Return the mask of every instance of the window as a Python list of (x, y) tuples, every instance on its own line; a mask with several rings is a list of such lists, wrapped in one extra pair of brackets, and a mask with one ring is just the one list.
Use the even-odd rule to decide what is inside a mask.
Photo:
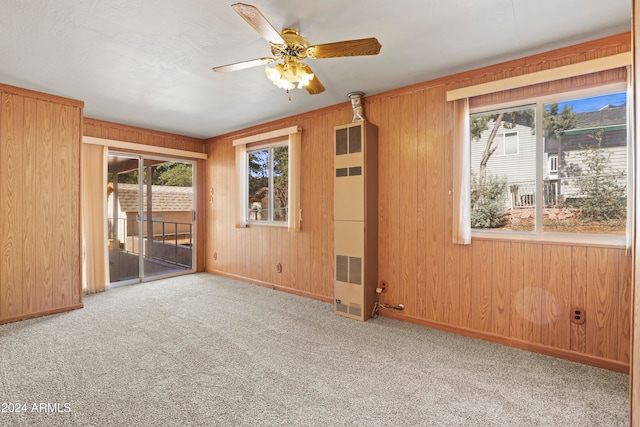
[(496, 137), (496, 149), (495, 156), (518, 155), (518, 131), (508, 131), (510, 132), (505, 132), (500, 135)]
[(286, 128), (278, 129), (260, 134), (252, 135), (233, 140), (235, 151), (235, 163), (237, 200), (236, 209), (236, 227), (243, 228), (252, 225), (268, 225), (284, 227), (293, 232), (300, 231), (302, 211), (300, 201), (301, 127), (291, 126)]
[(555, 232), (557, 236), (598, 235), (625, 235), (627, 224), (627, 103), (625, 90), (585, 97), (569, 96), (532, 100), (528, 105), (476, 112), (470, 115), (471, 195), (471, 227), (476, 231), (495, 231), (502, 235), (520, 233), (549, 237)]
[(289, 186), (288, 165), (288, 145), (279, 145), (247, 151), (248, 186), (247, 190), (248, 204), (247, 218), (248, 222), (288, 222), (288, 190)]
[(549, 154), (548, 157), (548, 178), (551, 179), (557, 179), (558, 173), (558, 155), (556, 154)]

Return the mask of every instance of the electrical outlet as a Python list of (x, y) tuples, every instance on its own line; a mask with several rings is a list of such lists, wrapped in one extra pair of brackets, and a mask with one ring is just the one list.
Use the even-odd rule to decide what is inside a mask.
[(217, 252), (214, 252), (213, 255), (213, 259), (214, 261), (217, 260)]
[(581, 324), (585, 323), (585, 312), (584, 308), (580, 307), (572, 307), (570, 311), (571, 319), (570, 317), (571, 322), (575, 323), (576, 324)]
[(279, 273), (283, 272), (282, 271), (282, 267), (281, 263), (278, 263), (276, 267), (276, 271)]

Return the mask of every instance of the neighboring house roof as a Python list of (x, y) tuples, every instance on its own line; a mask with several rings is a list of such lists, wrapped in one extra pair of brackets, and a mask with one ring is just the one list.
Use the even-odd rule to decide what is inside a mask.
[[(161, 186), (155, 185), (152, 188), (152, 205), (153, 211), (160, 212), (191, 211), (193, 208), (193, 187), (187, 187)], [(118, 184), (118, 199), (121, 211), (126, 212), (138, 212), (138, 185), (134, 184)], [(143, 210), (146, 210), (146, 197), (143, 201)]]
[(575, 130), (579, 130), (599, 128), (626, 124), (626, 116), (627, 112), (626, 105), (616, 106), (608, 105), (597, 111), (578, 113), (576, 114), (577, 124)]
[[(565, 131), (562, 140), (562, 151), (569, 151), (581, 150), (586, 141), (593, 141), (591, 138), (594, 133), (602, 130), (606, 131), (602, 143), (603, 148), (621, 147), (627, 144), (626, 128), (627, 114), (627, 110), (626, 105), (616, 106), (606, 105), (599, 110), (588, 112), (576, 113), (576, 127)], [(554, 138), (545, 139), (545, 152), (550, 153), (557, 153), (559, 147), (558, 142)]]

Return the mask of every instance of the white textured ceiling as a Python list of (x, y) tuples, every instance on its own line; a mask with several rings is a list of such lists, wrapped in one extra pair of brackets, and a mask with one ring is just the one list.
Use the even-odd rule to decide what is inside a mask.
[(305, 90), (292, 90), (292, 100), (265, 78), (264, 66), (228, 73), (213, 73), (212, 67), (271, 55), (268, 43), (229, 7), (235, 0), (0, 0), (0, 82), (85, 101), (84, 116), (204, 138), (347, 101), (347, 92), (362, 91), (371, 95), (446, 75), (631, 30), (632, 0), (304, 0), (246, 0), (259, 8), (277, 30), (289, 27), (297, 28), (313, 44), (376, 36), (383, 47), (378, 56), (306, 60), (327, 89), (323, 94), (309, 95)]

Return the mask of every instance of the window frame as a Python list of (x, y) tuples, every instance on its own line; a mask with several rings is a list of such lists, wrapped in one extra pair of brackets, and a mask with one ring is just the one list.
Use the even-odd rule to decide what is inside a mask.
[[(541, 199), (538, 195), (543, 194), (544, 166), (544, 137), (540, 134), (536, 138), (536, 189), (535, 226), (533, 231), (521, 231), (482, 229), (471, 228), (471, 239), (489, 239), (518, 241), (578, 244), (619, 247), (626, 247), (626, 235), (575, 233), (544, 231), (543, 224), (543, 203), (538, 203)], [(631, 126), (629, 115), (630, 102), (627, 84), (623, 81), (579, 90), (570, 90), (500, 103), (469, 108), (468, 117), (482, 113), (535, 104), (536, 116), (535, 123), (536, 129), (543, 129), (543, 111), (544, 105), (556, 102), (565, 102), (569, 100), (600, 96), (620, 92), (627, 92), (627, 130)], [(627, 137), (627, 205), (631, 206), (634, 202), (634, 195), (630, 183), (633, 159), (629, 151), (629, 145), (633, 143)], [(632, 220), (626, 219), (626, 233), (628, 233)], [(471, 169), (466, 179), (471, 181)], [(466, 143), (471, 144), (470, 137)], [(468, 206), (469, 211), (472, 206)]]
[(247, 148), (251, 148), (284, 141), (288, 146), (288, 172), (289, 176), (288, 199), (288, 221), (271, 223), (261, 222), (251, 222), (251, 226), (269, 226), (287, 228), (289, 232), (297, 232), (301, 231), (302, 213), (300, 192), (301, 164), (302, 128), (296, 124), (288, 127), (273, 130), (263, 133), (240, 137), (231, 141), (235, 151), (235, 192), (236, 196), (235, 207), (236, 228), (249, 228), (246, 215), (249, 198), (244, 195), (248, 193), (248, 183)]
[[(247, 177), (244, 190), (244, 196), (247, 201), (245, 206), (245, 210), (244, 214), (245, 220), (248, 225), (259, 225), (287, 227), (289, 214), (291, 208), (289, 198), (287, 201), (287, 220), (278, 221), (273, 219), (275, 214), (274, 205), (274, 192), (273, 154), (275, 148), (282, 147), (287, 147), (287, 156), (289, 159), (289, 143), (287, 139), (273, 142), (272, 143), (251, 145), (247, 147), (245, 155), (245, 169)], [(266, 220), (254, 220), (250, 219), (249, 188), (249, 181), (248, 177), (249, 171), (249, 157), (251, 152), (269, 150), (269, 177), (268, 214), (269, 218)], [(287, 183), (289, 188), (291, 184), (290, 174), (287, 174)]]
[[(558, 179), (558, 167), (559, 155), (557, 154), (549, 154), (547, 157), (547, 170), (548, 178), (551, 179)], [(553, 169), (552, 167), (552, 163), (556, 165)]]
[[(520, 144), (519, 131), (515, 130), (507, 130), (502, 133), (502, 144), (501, 142), (502, 153), (498, 155), (504, 157), (512, 156), (516, 156), (520, 154), (520, 149), (519, 151)], [(514, 134), (516, 139), (515, 140), (515, 145), (516, 149), (515, 153), (507, 153), (506, 147), (507, 147), (506, 141), (507, 135), (511, 135)]]

